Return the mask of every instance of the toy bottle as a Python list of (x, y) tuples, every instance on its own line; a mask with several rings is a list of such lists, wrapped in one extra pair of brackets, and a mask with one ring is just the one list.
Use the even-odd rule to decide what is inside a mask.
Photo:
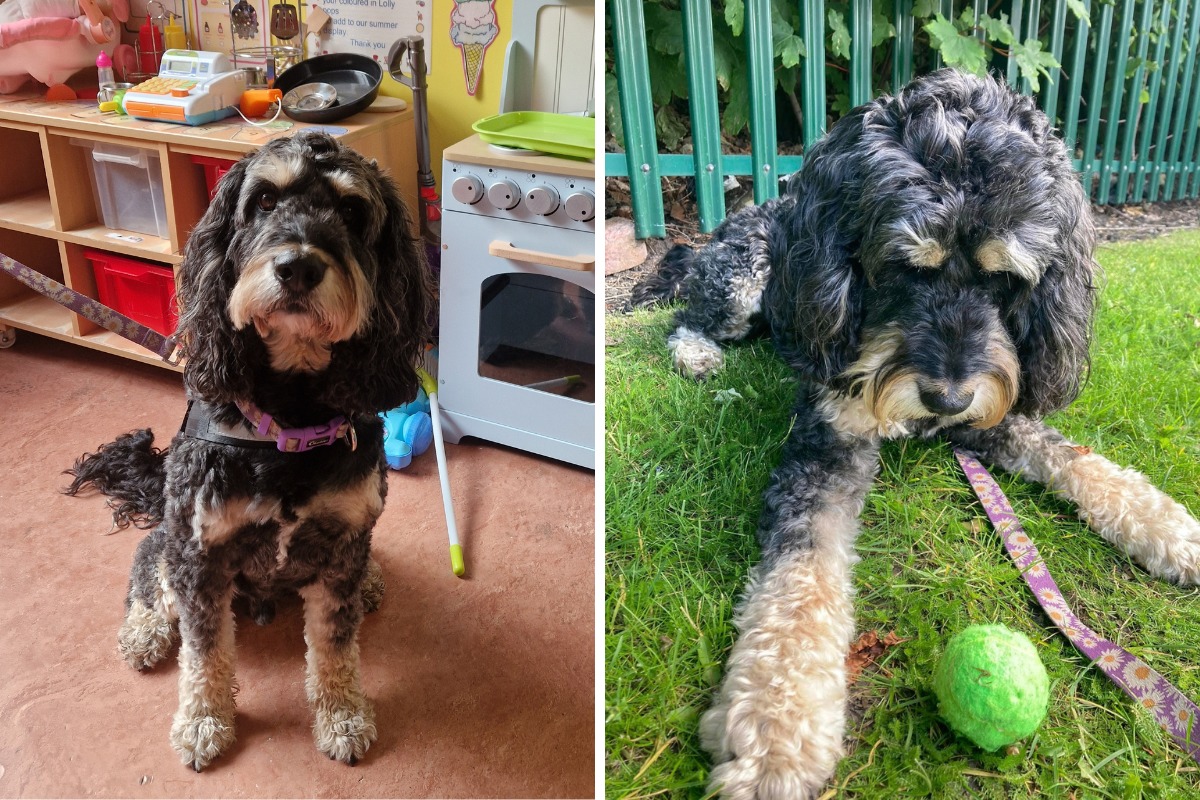
[(165, 49), (187, 49), (187, 40), (186, 35), (176, 16), (171, 13), (168, 24), (164, 28), (164, 41)]
[(139, 57), (139, 70), (144, 73), (154, 75), (159, 72), (159, 64), (164, 48), (162, 34), (148, 17), (138, 33)]
[(106, 52), (101, 51), (97, 57), (96, 64), (98, 71), (98, 85), (102, 88), (107, 84), (115, 83), (115, 79), (112, 60)]

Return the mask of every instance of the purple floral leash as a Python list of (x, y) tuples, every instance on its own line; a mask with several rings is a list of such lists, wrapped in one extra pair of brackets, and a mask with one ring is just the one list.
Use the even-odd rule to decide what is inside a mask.
[(1200, 763), (1200, 741), (1193, 740), (1195, 723), (1200, 714), (1200, 708), (1145, 662), (1114, 643), (1101, 637), (1081, 622), (1071, 610), (997, 482), (974, 456), (955, 448), (954, 453), (1004, 545), (1043, 609), (1055, 625), (1072, 643), (1154, 718), (1194, 760)]
[(106, 329), (142, 346), (156, 354), (169, 364), (175, 365), (179, 363), (175, 340), (160, 333), (20, 263), (0, 252), (0, 271), (6, 272), (30, 288)]

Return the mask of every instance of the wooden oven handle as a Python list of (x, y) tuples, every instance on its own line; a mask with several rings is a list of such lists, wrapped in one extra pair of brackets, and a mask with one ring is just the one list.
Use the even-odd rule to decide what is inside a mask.
[(565, 256), (517, 247), (510, 243), (497, 240), (491, 242), (488, 249), (490, 255), (526, 263), (549, 266), (585, 272), (595, 272), (595, 255), (590, 253), (576, 256)]

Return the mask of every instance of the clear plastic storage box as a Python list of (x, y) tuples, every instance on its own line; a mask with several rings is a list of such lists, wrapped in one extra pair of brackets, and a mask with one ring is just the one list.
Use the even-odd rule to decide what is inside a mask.
[(168, 238), (169, 234), (166, 215), (162, 171), (158, 151), (97, 141), (71, 139), (71, 144), (91, 150), (92, 186), (96, 204), (104, 225), (111, 229), (125, 230)]

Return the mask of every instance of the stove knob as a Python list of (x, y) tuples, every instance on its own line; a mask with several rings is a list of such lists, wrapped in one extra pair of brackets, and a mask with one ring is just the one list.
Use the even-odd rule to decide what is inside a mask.
[(566, 198), (565, 209), (567, 216), (576, 221), (587, 221), (593, 219), (595, 214), (595, 197), (590, 191), (579, 191)]
[(545, 216), (552, 214), (559, 206), (560, 200), (558, 192), (552, 187), (543, 185), (535, 187), (526, 194), (525, 201), (527, 206), (533, 213)]
[(461, 203), (472, 205), (480, 201), (484, 195), (484, 187), (482, 181), (474, 175), (465, 175), (457, 178), (453, 181), (451, 191), (454, 198)]
[(490, 186), (488, 190), (488, 197), (491, 203), (496, 207), (503, 210), (512, 209), (521, 201), (521, 190), (513, 181), (506, 179), (501, 179)]

